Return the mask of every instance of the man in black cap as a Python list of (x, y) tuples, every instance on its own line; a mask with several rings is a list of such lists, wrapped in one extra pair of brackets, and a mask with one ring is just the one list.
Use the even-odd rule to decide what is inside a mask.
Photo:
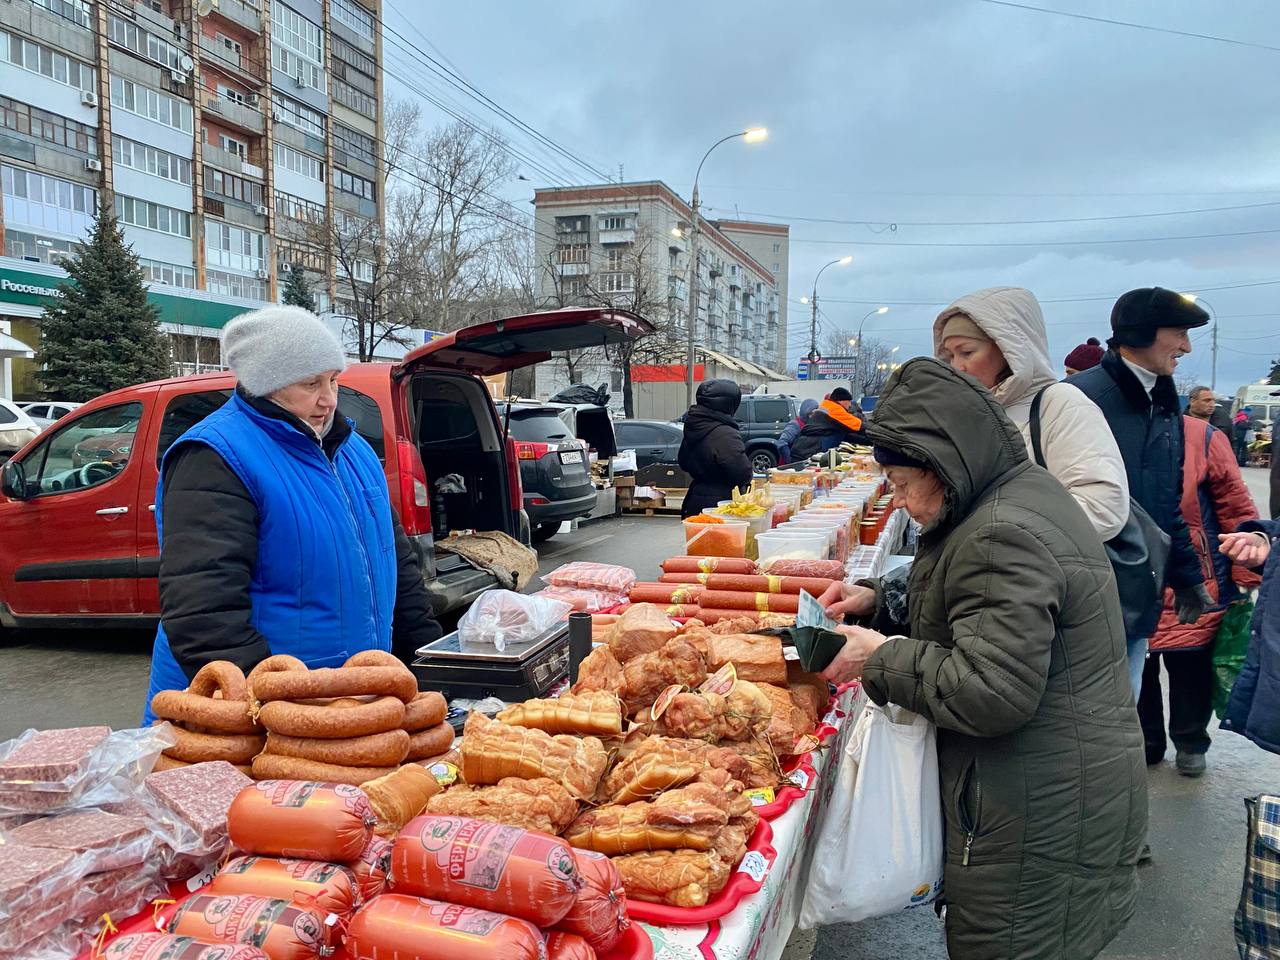
[(853, 400), (851, 392), (843, 387), (836, 387), (809, 416), (805, 425), (791, 447), (791, 456), (793, 461), (805, 460), (817, 453), (824, 452), (847, 441), (856, 442), (862, 440), (862, 419), (852, 412)]
[[(1107, 342), (1109, 348), (1098, 366), (1067, 379), (1098, 404), (1111, 428), (1125, 464), (1131, 497), (1172, 540), (1165, 570), (1165, 584), (1173, 589), (1179, 622), (1194, 623), (1212, 602), (1203, 582), (1203, 574), (1180, 509), (1183, 450), (1183, 429), (1179, 399), (1172, 378), (1180, 357), (1192, 351), (1187, 331), (1210, 323), (1209, 314), (1191, 300), (1175, 292), (1157, 287), (1132, 290), (1119, 297), (1111, 313), (1112, 336)], [(1135, 701), (1139, 695), (1150, 630), (1127, 638)], [(1161, 603), (1158, 599), (1149, 619), (1153, 630)]]

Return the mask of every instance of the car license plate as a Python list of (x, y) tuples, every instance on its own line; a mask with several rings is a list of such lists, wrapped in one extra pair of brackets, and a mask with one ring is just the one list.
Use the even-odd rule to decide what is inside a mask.
[(560, 453), (561, 462), (565, 464), (579, 464), (583, 463), (583, 456), (581, 451), (565, 451)]

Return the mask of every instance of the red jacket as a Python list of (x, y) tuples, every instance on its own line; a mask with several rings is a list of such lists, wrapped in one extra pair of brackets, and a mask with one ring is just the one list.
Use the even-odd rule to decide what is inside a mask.
[(1217, 534), (1233, 532), (1242, 522), (1258, 519), (1257, 509), (1241, 476), (1228, 435), (1216, 429), (1206, 438), (1210, 427), (1206, 421), (1184, 416), (1185, 441), (1181, 509), (1190, 531), (1191, 541), (1203, 569), (1205, 586), (1216, 603), (1194, 624), (1179, 624), (1174, 610), (1172, 590), (1166, 590), (1164, 609), (1156, 632), (1149, 642), (1152, 651), (1196, 648), (1212, 642), (1225, 611), (1218, 599), (1226, 595), (1228, 603), (1235, 594), (1235, 584), (1248, 588), (1256, 586), (1260, 580), (1256, 574), (1226, 563), (1218, 550)]

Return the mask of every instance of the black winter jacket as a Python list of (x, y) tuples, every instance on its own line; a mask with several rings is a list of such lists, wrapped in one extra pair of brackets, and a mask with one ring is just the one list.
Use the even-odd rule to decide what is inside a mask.
[(715, 507), (720, 500), (730, 499), (734, 487), (747, 488), (751, 485), (753, 472), (739, 425), (732, 416), (695, 404), (688, 411), (684, 424), (683, 437), (678, 456), (679, 466), (691, 475), (692, 482), (683, 502), (682, 517), (692, 516), (709, 507)]
[(1166, 585), (1181, 590), (1204, 582), (1200, 561), (1191, 544), (1188, 528), (1181, 511), (1184, 440), (1181, 407), (1171, 376), (1159, 376), (1151, 396), (1115, 350), (1108, 350), (1098, 366), (1067, 379), (1094, 401), (1103, 412), (1121, 452), (1128, 479), (1130, 494), (1172, 539), (1166, 570)]
[[(189, 679), (206, 663), (219, 659), (229, 660), (247, 671), (271, 654), (269, 639), (254, 629), (249, 591), (257, 549), (259, 519), (255, 503), (240, 479), (215, 450), (205, 444), (187, 444), (167, 462), (163, 473), (164, 541), (159, 574), (161, 612), (172, 653)], [(416, 648), (441, 636), (422, 578), (418, 557), (393, 510), (398, 576), (392, 635), (393, 652), (403, 660), (411, 659)], [(330, 460), (352, 432), (348, 421), (338, 416), (321, 443)], [(241, 395), (262, 414), (292, 422), (301, 432), (310, 433), (310, 428), (272, 401)]]

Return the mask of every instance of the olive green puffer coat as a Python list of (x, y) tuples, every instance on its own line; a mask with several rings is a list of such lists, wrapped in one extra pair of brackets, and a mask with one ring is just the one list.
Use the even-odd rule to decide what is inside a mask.
[(903, 705), (936, 723), (946, 837), (945, 887), (948, 949), (953, 960), (1081, 960), (1097, 955), (1135, 911), (1136, 864), (1148, 817), (1142, 738), (1130, 687), (1121, 612), (1112, 572), (1098, 536), (1077, 504), (1054, 477), (1028, 460), (1024, 440), (994, 398), (975, 381), (930, 359), (909, 361), (888, 384), (866, 430), (874, 442), (930, 464), (947, 488), (944, 511), (922, 532), (908, 585), (908, 635), (887, 640), (867, 661), (863, 680), (871, 700)]

